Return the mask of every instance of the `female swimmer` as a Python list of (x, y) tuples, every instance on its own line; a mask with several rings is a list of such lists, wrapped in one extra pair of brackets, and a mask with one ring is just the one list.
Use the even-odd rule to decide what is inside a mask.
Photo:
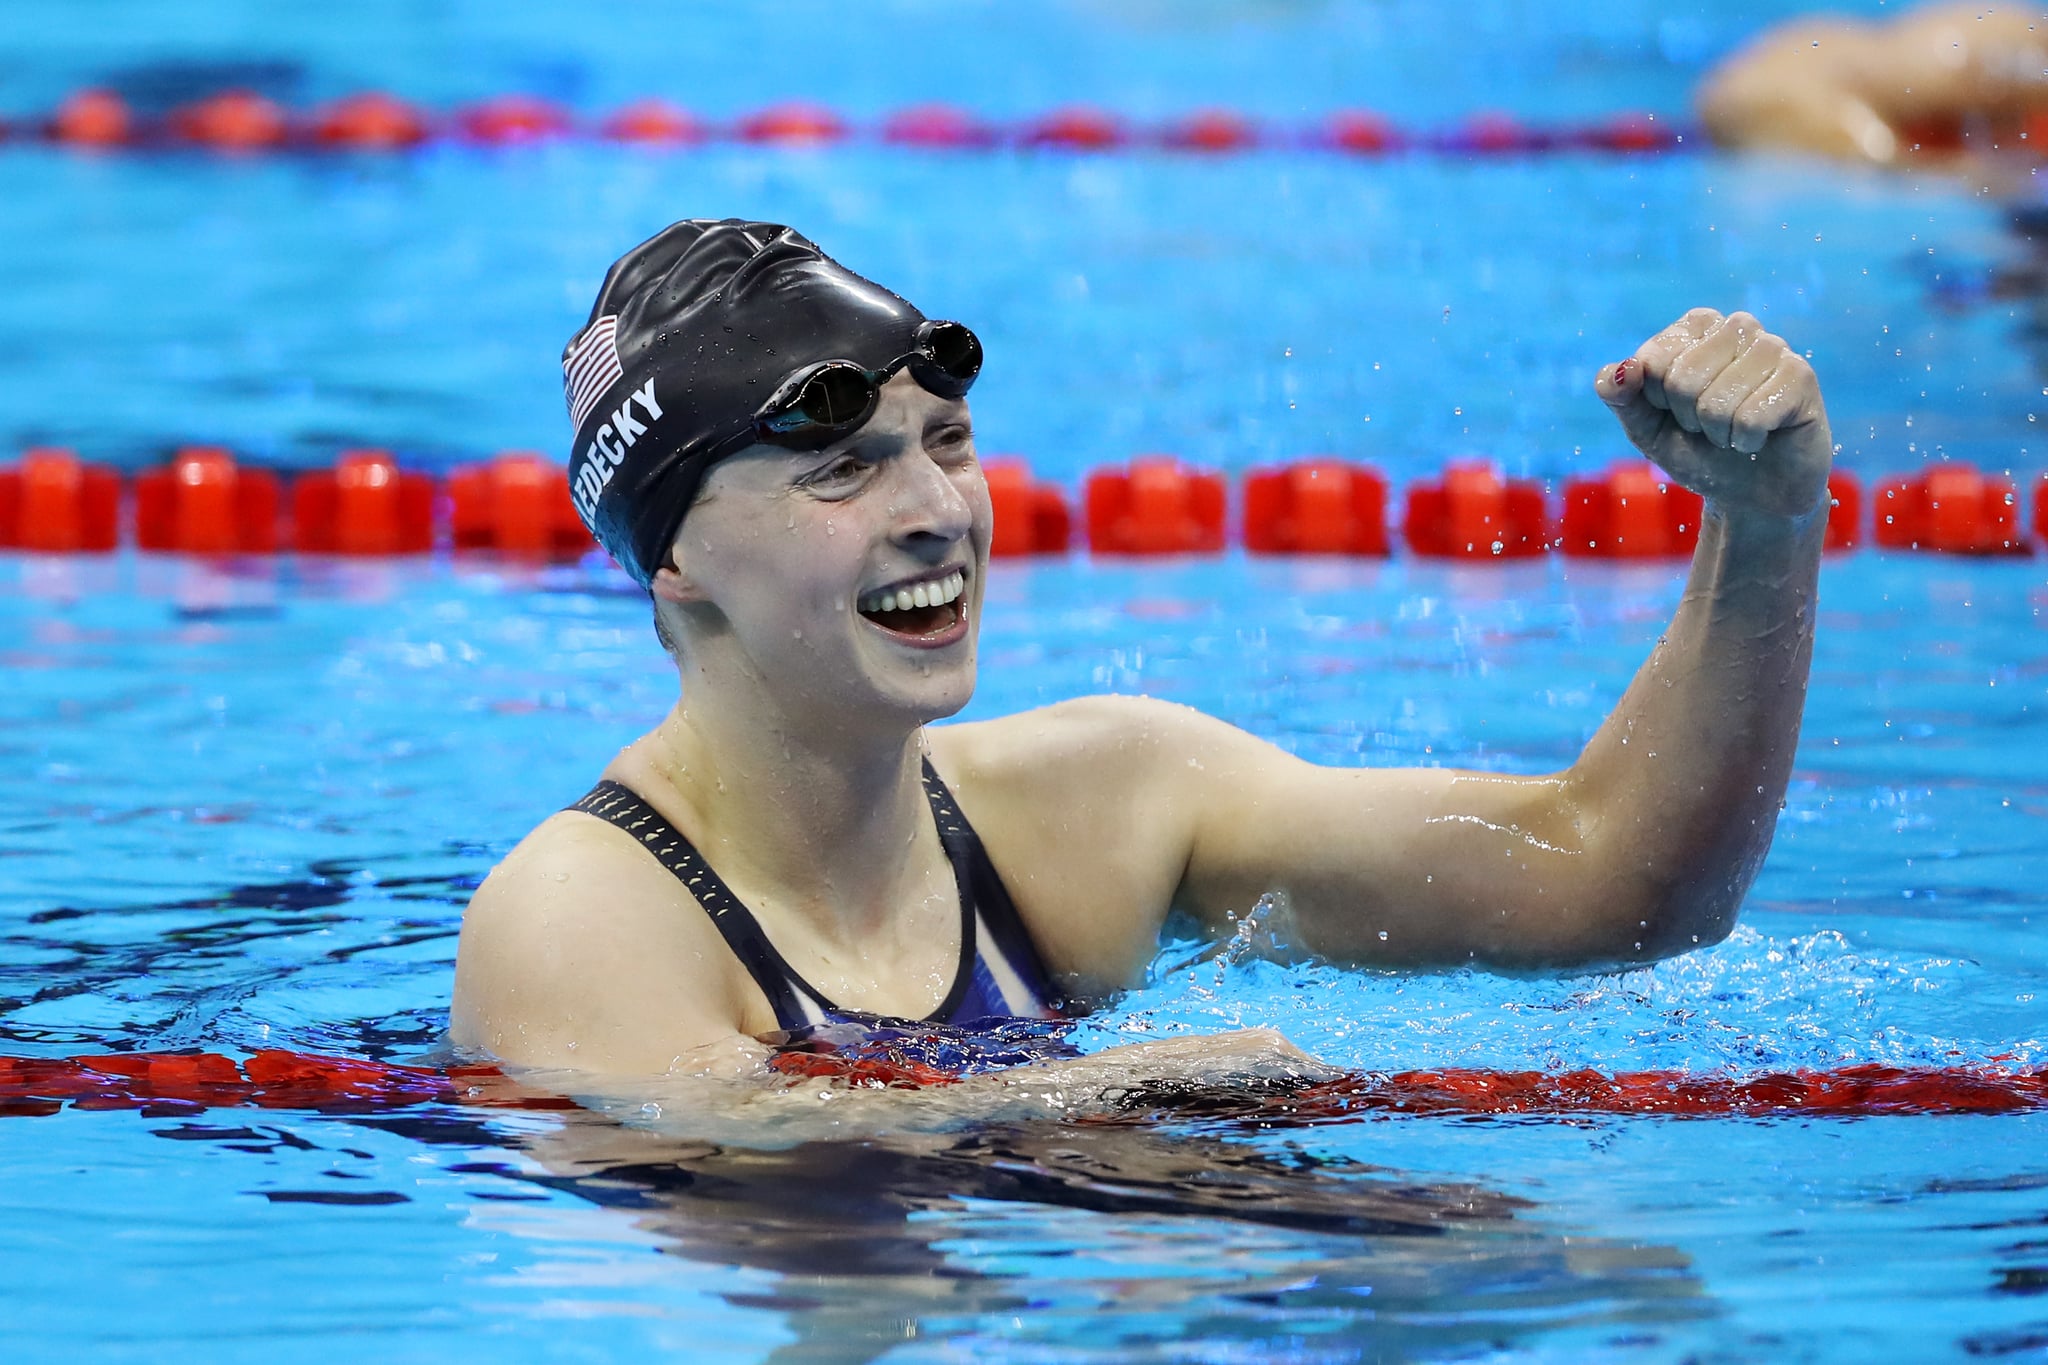
[(1956, 156), (1964, 151), (2038, 154), (2048, 112), (2048, 12), (2028, 6), (1988, 7), (1974, 2), (1933, 5), (1877, 23), (1827, 16), (1806, 16), (1775, 27), (1715, 69), (1702, 84), (1697, 100), (1701, 119), (1715, 140), (1725, 146), (1805, 151), (1888, 166)]
[(761, 1063), (772, 1035), (841, 1016), (953, 1021), (1085, 1007), (1141, 977), (1170, 909), (1220, 929), (1266, 894), (1282, 899), (1304, 946), (1341, 963), (1541, 970), (1641, 963), (1723, 938), (1768, 847), (1794, 752), (1811, 651), (1831, 443), (1809, 364), (1747, 314), (1693, 310), (1594, 380), (1635, 446), (1707, 501), (1683, 603), (1619, 704), (1568, 770), (1544, 776), (1316, 767), (1196, 710), (1136, 696), (1093, 696), (991, 721), (933, 727), (965, 706), (973, 688), (992, 519), (965, 400), (983, 359), (977, 338), (845, 269), (785, 226), (729, 220), (676, 223), (614, 264), (563, 366), (576, 439), (569, 473), (580, 510), (602, 544), (652, 595), (656, 626), (681, 675), (680, 701), (657, 727), (614, 757), (590, 795), (530, 833), (476, 891), (462, 926), (452, 1023), (454, 1041), (518, 1064), (646, 1074), (744, 1071)]

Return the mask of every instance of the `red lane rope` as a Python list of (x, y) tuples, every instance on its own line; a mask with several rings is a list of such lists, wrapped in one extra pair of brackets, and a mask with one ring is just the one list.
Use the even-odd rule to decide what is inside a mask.
[(66, 1103), (77, 1109), (193, 1112), (208, 1108), (266, 1108), (374, 1112), (432, 1103), (525, 1109), (574, 1109), (574, 1101), (525, 1088), (490, 1066), (458, 1067), (442, 1070), (264, 1049), (239, 1062), (224, 1055), (139, 1053), (63, 1058), (0, 1058), (0, 1116), (39, 1116), (57, 1113)]
[(2013, 1071), (1961, 1067), (1913, 1068), (1864, 1063), (1827, 1071), (1803, 1070), (1743, 1078), (1664, 1071), (1606, 1073), (1590, 1070), (1553, 1072), (1453, 1069), (1354, 1074), (1261, 1104), (1258, 1111), (1277, 1119), (1307, 1122), (1371, 1113), (1568, 1117), (1575, 1115), (1648, 1115), (1718, 1117), (1919, 1115), (2024, 1112), (2048, 1107), (2048, 1069)]
[[(1682, 1072), (1514, 1071), (1467, 1068), (1355, 1073), (1302, 1088), (1179, 1090), (1164, 1081), (1134, 1091), (1132, 1107), (1186, 1115), (1211, 1115), (1308, 1124), (1366, 1114), (1525, 1116), (1641, 1115), (1724, 1117), (2004, 1114), (2048, 1109), (2048, 1068), (1900, 1067), (1873, 1063), (1739, 1078)], [(369, 1114), (430, 1104), (533, 1110), (574, 1109), (574, 1101), (525, 1087), (491, 1066), (463, 1066), (443, 1070), (266, 1049), (239, 1061), (220, 1054), (128, 1054), (45, 1059), (0, 1057), (0, 1116), (47, 1116), (63, 1110), (141, 1110), (154, 1117), (214, 1108), (290, 1109)], [(959, 1077), (929, 1066), (857, 1053), (784, 1052), (770, 1062), (774, 1070), (791, 1077), (826, 1078), (869, 1088), (914, 1088), (951, 1083)]]
[(637, 99), (605, 115), (590, 118), (554, 101), (514, 93), (438, 112), (377, 90), (357, 93), (310, 109), (292, 109), (253, 91), (230, 88), (180, 105), (160, 117), (145, 116), (110, 88), (76, 90), (53, 110), (0, 126), (0, 135), (88, 150), (197, 148), (236, 154), (287, 151), (401, 152), (440, 142), (491, 147), (535, 145), (580, 138), (647, 147), (684, 148), (719, 140), (768, 147), (810, 148), (866, 139), (901, 148), (983, 152), (1047, 150), (1096, 153), (1151, 149), (1209, 156), (1278, 148), (1367, 156), (1414, 151), (1458, 155), (1520, 155), (1575, 151), (1640, 154), (1674, 151), (1703, 142), (1682, 126), (1646, 113), (1621, 112), (1571, 124), (1533, 124), (1496, 111), (1480, 111), (1444, 128), (1408, 129), (1368, 110), (1339, 110), (1307, 123), (1272, 124), (1223, 107), (1201, 109), (1156, 121), (1138, 122), (1097, 106), (1071, 105), (1011, 121), (993, 120), (944, 103), (917, 105), (865, 123), (806, 100), (776, 104), (727, 121), (707, 119), (661, 98)]
[[(1399, 491), (1372, 465), (1325, 456), (1246, 472), (1239, 481), (1162, 454), (1088, 472), (1076, 508), (1068, 493), (1011, 456), (985, 459), (997, 556), (1066, 554), (1078, 530), (1092, 554), (1127, 556), (1213, 554), (1236, 542), (1255, 554), (1388, 555), (1394, 533), (1417, 556), (1499, 563), (1550, 553), (1582, 558), (1649, 559), (1691, 555), (1699, 536), (1703, 501), (1640, 459), (1564, 479), (1561, 487), (1507, 475), (1485, 460), (1459, 460)], [(164, 465), (124, 476), (60, 448), (30, 449), (14, 465), (0, 465), (0, 549), (96, 554), (128, 542), (143, 550), (213, 555), (301, 553), (379, 556), (481, 548), (534, 558), (573, 559), (597, 548), (579, 521), (562, 466), (530, 452), (511, 452), (452, 470), (444, 480), (401, 466), (388, 450), (344, 450), (332, 467), (292, 474), (240, 464), (222, 447), (185, 446)], [(2033, 532), (2028, 528), (2028, 490), (2013, 477), (1952, 461), (1880, 480), (1873, 491), (1846, 470), (1830, 474), (1826, 549), (1843, 552), (1863, 545), (1987, 556), (2025, 555), (2048, 536), (2048, 476), (2031, 488)]]

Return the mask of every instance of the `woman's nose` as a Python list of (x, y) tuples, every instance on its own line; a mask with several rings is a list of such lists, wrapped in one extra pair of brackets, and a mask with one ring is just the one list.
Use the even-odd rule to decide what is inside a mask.
[(951, 544), (968, 536), (973, 523), (973, 507), (969, 492), (961, 481), (976, 476), (971, 465), (966, 471), (947, 469), (922, 452), (909, 455), (897, 462), (901, 475), (899, 485), (892, 490), (891, 509), (898, 537), (930, 536)]

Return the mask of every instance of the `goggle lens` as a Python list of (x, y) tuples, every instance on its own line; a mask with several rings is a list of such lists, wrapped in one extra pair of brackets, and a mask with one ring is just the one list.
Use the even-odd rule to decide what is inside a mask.
[(980, 342), (972, 331), (958, 322), (926, 322), (918, 329), (913, 350), (883, 371), (870, 371), (849, 360), (829, 360), (793, 375), (759, 411), (753, 422), (753, 436), (780, 444), (820, 448), (848, 434), (870, 418), (879, 400), (880, 388), (894, 369), (907, 364), (922, 387), (947, 400), (963, 397), (978, 376), (984, 356)]
[(970, 329), (958, 323), (942, 321), (926, 324), (919, 339), (919, 353), (936, 368), (964, 389), (976, 379), (983, 362), (983, 350), (978, 338)]
[(820, 426), (837, 427), (865, 420), (874, 405), (877, 395), (875, 387), (864, 372), (852, 365), (828, 365), (812, 375), (799, 392), (793, 409), (807, 422)]

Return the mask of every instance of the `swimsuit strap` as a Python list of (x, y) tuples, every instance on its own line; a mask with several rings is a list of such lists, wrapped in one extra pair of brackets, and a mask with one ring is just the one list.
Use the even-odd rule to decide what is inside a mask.
[(685, 836), (633, 790), (616, 781), (604, 780), (569, 808), (609, 822), (632, 836), (682, 883), (705, 911), (731, 949), (766, 996), (779, 1022), (788, 1029), (808, 1014), (796, 998), (793, 983), (800, 982), (767, 939), (756, 920)]
[[(781, 1027), (789, 1030), (819, 1023), (822, 1016), (858, 1016), (861, 1012), (841, 1008), (799, 974), (775, 948), (750, 911), (683, 834), (630, 787), (606, 779), (570, 807), (612, 824), (631, 835), (682, 883), (710, 917), (716, 928), (767, 998)], [(927, 1020), (945, 1020), (959, 1004), (972, 978), (976, 954), (973, 873), (965, 860), (970, 848), (979, 853), (979, 841), (955, 809), (952, 817), (969, 843), (962, 843), (960, 834), (948, 835), (946, 818), (939, 817), (941, 840), (954, 871), (961, 918), (960, 954), (951, 989)], [(926, 763), (926, 791), (937, 817), (942, 805), (952, 810), (952, 799)], [(809, 1009), (798, 993), (814, 1004)]]
[[(1020, 984), (1036, 998), (1032, 1002), (1010, 1000), (1012, 1008), (1024, 1009), (1030, 1004), (1058, 1012), (1057, 994), (1051, 989), (1049, 975), (1009, 894), (978, 835), (927, 758), (923, 762), (924, 784), (944, 846), (959, 878), (963, 908), (972, 905), (990, 942), (980, 947), (984, 956), (993, 949), (1016, 975)], [(966, 914), (970, 927), (977, 916)]]

